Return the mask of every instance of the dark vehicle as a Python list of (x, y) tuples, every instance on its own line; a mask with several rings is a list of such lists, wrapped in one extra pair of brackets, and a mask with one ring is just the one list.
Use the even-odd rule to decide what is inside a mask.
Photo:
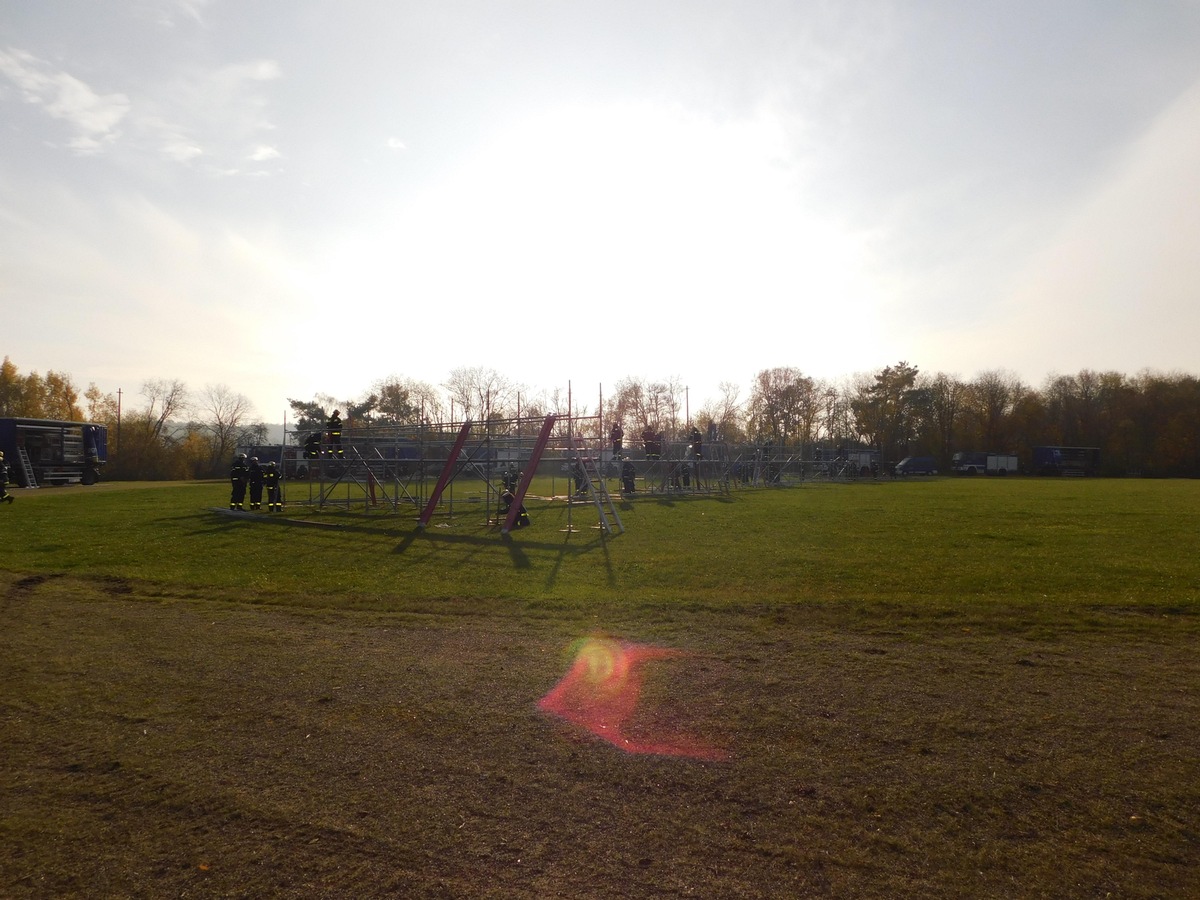
[(1019, 471), (1018, 459), (1016, 455), (1004, 453), (962, 451), (954, 453), (950, 467), (955, 474), (971, 475), (982, 474), (1004, 476), (1010, 474), (1015, 474)]
[(21, 418), (0, 418), (0, 446), (15, 482), (23, 487), (31, 488), (46, 484), (95, 484), (107, 457), (107, 426), (78, 422)]
[(1033, 471), (1040, 475), (1071, 476), (1094, 476), (1099, 469), (1100, 448), (1047, 446), (1033, 448)]
[(895, 474), (899, 476), (908, 475), (937, 475), (938, 471), (936, 460), (929, 456), (911, 456), (903, 459), (895, 466)]

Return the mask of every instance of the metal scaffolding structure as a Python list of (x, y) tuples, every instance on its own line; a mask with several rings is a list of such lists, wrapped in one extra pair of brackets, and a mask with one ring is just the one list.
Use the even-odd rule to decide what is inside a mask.
[(574, 509), (589, 508), (596, 513), (596, 527), (608, 534), (624, 531), (615, 497), (626, 503), (643, 496), (727, 494), (733, 490), (787, 485), (820, 480), (840, 480), (879, 474), (845, 460), (842, 453), (810, 449), (811, 459), (799, 448), (732, 446), (720, 440), (675, 439), (647, 430), (638, 438), (614, 445), (601, 416), (552, 415), (403, 425), (371, 423), (342, 427), (339, 432), (287, 430), (279, 462), (283, 472), (286, 503), (415, 516), (419, 527), (453, 524), (470, 516), (472, 521), (507, 532), (518, 526), (523, 503), (567, 503), (567, 530), (575, 530)]

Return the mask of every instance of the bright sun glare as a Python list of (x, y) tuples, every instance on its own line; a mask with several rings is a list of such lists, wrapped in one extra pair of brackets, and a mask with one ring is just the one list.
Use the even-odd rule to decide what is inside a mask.
[[(803, 205), (804, 173), (785, 161), (785, 126), (767, 113), (746, 120), (719, 122), (645, 104), (551, 111), (516, 122), (484, 143), (476, 154), (429, 186), (417, 202), (395, 211), (391, 221), (364, 224), (363, 232), (348, 238), (322, 261), (316, 283), (318, 303), (354, 295), (366, 313), (381, 323), (393, 322), (399, 310), (453, 310), (466, 315), (515, 306), (534, 316), (552, 316), (569, 304), (610, 304), (616, 299), (637, 309), (643, 329), (670, 328), (682, 309), (728, 312), (737, 318), (761, 309), (767, 321), (787, 325), (794, 317), (808, 333), (838, 326), (848, 308), (867, 306), (875, 289), (865, 276), (863, 239), (807, 211)], [(857, 347), (871, 348), (870, 325), (854, 335)], [(821, 346), (834, 366), (838, 347)]]

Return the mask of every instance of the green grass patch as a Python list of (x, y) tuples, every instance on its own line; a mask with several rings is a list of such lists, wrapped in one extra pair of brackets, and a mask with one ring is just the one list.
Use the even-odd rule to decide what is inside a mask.
[[(7, 896), (730, 896), (1196, 896), (1200, 890), (1200, 660), (1195, 653), (1200, 593), (1200, 482), (948, 478), (806, 486), (718, 495), (646, 496), (620, 506), (624, 534), (600, 534), (593, 507), (531, 501), (532, 527), (502, 537), (467, 491), (424, 532), (415, 528), (416, 512), (291, 505), (284, 516), (235, 519), (209, 511), (228, 504), (225, 484), (121, 485), (20, 492), (0, 513), (0, 681), (0, 892)], [(686, 651), (650, 664), (628, 734), (684, 733), (729, 752), (723, 761), (627, 754), (537, 710), (536, 702), (568, 670), (576, 641), (593, 633)]]
[(243, 601), (390, 611), (440, 610), (447, 604), (493, 610), (500, 600), (516, 609), (578, 614), (592, 609), (618, 616), (649, 608), (750, 612), (766, 609), (897, 609), (915, 617), (981, 610), (1012, 610), (1046, 623), (1079, 622), (1090, 610), (1194, 617), (1200, 606), (1200, 560), (1193, 537), (1200, 526), (1200, 482), (1006, 479), (942, 479), (890, 483), (826, 484), (716, 496), (645, 497), (619, 506), (625, 533), (603, 536), (594, 507), (557, 501), (529, 503), (534, 525), (505, 537), (487, 523), (487, 506), (461, 500), (422, 532), (415, 527), (415, 507), (398, 513), (290, 504), (285, 517), (332, 526), (327, 528), (284, 527), (265, 513), (255, 521), (230, 519), (207, 509), (226, 505), (225, 485), (141, 486), (23, 492), (5, 519), (21, 536), (0, 546), (0, 568), (27, 573), (64, 572), (136, 579), (168, 592), (237, 597)]

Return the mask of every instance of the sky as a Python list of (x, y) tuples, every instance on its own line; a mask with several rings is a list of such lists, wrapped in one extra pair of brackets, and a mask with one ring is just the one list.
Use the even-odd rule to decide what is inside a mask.
[(359, 398), (389, 376), (442, 384), (460, 366), (492, 368), (533, 394), (558, 390), (596, 397), (623, 378), (680, 381), (694, 410), (732, 382), (747, 396), (755, 372), (780, 365), (834, 381), (901, 362), (965, 378), (1002, 370), (1038, 387), (1051, 375), (1096, 370), (1200, 373), (1200, 3), (1195, 0), (910, 0), (435, 0), (0, 0), (0, 350), (24, 373), (52, 370), (132, 399), (153, 378), (228, 388), (247, 397), (263, 420), (280, 422), (290, 399)]

